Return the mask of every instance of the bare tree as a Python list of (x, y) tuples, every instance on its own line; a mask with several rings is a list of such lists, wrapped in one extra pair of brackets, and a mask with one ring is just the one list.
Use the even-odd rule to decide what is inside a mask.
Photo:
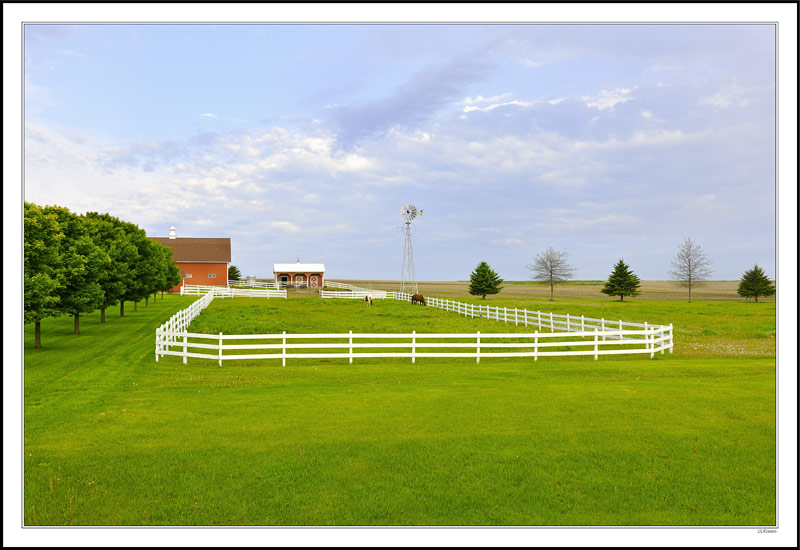
[(677, 254), (671, 264), (671, 268), (669, 274), (672, 280), (676, 282), (679, 286), (688, 287), (689, 293), (689, 302), (691, 302), (691, 291), (693, 286), (697, 286), (708, 280), (712, 272), (710, 268), (712, 261), (692, 238), (686, 237), (681, 245)]
[(550, 300), (553, 300), (554, 285), (566, 281), (573, 277), (575, 270), (567, 261), (568, 257), (567, 251), (556, 251), (552, 247), (548, 247), (548, 249), (535, 257), (533, 263), (526, 266), (531, 273), (531, 279), (549, 283), (550, 287)]

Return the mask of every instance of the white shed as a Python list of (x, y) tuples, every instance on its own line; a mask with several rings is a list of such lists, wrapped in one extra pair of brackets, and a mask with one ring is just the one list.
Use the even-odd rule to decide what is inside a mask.
[(273, 265), (273, 271), (276, 283), (283, 287), (315, 288), (324, 286), (324, 275), (325, 269), (324, 264), (318, 263), (301, 263), (299, 260), (294, 263), (277, 263)]

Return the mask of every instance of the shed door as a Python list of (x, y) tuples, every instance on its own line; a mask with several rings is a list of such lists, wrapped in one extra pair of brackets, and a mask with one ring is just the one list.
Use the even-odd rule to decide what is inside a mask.
[(310, 287), (312, 287), (313, 288), (318, 286), (318, 278), (316, 275), (312, 275), (311, 277), (310, 275)]
[(303, 284), (303, 279), (304, 279), (303, 275), (296, 275), (295, 278), (295, 285), (298, 286)]

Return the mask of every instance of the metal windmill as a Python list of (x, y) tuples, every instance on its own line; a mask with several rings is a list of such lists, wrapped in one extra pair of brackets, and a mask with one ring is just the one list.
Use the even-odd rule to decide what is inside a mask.
[(418, 211), (414, 205), (410, 204), (405, 204), (401, 210), (401, 215), (405, 221), (405, 240), (401, 278), (401, 292), (418, 293), (411, 237), (412, 232), (411, 230), (412, 226), (411, 221), (418, 215), (423, 216), (423, 210)]

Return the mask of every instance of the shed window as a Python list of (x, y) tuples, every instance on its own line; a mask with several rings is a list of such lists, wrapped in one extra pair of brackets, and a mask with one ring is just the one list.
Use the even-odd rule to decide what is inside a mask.
[(187, 273), (185, 277), (186, 278), (192, 278), (192, 274), (188, 273)]
[(216, 274), (210, 274), (209, 273), (208, 278), (216, 278)]

